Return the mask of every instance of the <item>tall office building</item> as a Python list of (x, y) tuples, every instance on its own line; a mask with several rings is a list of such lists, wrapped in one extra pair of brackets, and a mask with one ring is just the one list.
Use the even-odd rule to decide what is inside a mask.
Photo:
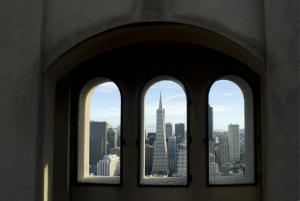
[(116, 148), (117, 146), (117, 130), (112, 128), (109, 128), (107, 132), (107, 154), (110, 154), (110, 150), (113, 148)]
[(228, 133), (229, 151), (229, 160), (232, 162), (239, 160), (240, 160), (240, 140), (239, 129), (239, 125), (235, 124), (232, 124), (228, 125)]
[(154, 146), (147, 144), (145, 147), (145, 175), (150, 175), (152, 171), (153, 162), (154, 150)]
[(166, 123), (166, 135), (168, 139), (170, 137), (173, 136), (173, 132), (172, 123)]
[(97, 163), (97, 175), (104, 176), (120, 176), (120, 160), (118, 156), (113, 154), (108, 154), (110, 155), (105, 155), (104, 158)]
[(220, 167), (229, 162), (229, 151), (228, 136), (226, 132), (225, 131), (223, 135), (219, 137), (219, 143), (218, 145), (220, 153)]
[(150, 145), (154, 145), (155, 140), (156, 136), (156, 133), (152, 132), (149, 132), (147, 137), (148, 141), (149, 146)]
[(116, 129), (117, 133), (117, 147), (121, 147), (121, 128), (119, 124)]
[(213, 139), (213, 106), (212, 108), (209, 104), (208, 111), (208, 129), (209, 139)]
[(187, 174), (187, 145), (182, 143), (181, 144), (177, 144), (176, 151), (176, 176), (186, 176)]
[(175, 174), (176, 168), (176, 136), (170, 136), (168, 139), (167, 145), (168, 155), (168, 159), (169, 173), (171, 176), (174, 172)]
[(101, 122), (91, 121), (90, 124), (90, 164), (91, 166), (95, 166), (99, 160), (103, 159), (104, 155), (108, 154), (107, 153), (107, 130), (112, 126), (106, 122)]
[(208, 136), (209, 143), (208, 141), (209, 145), (209, 153), (215, 153), (215, 143), (213, 135), (213, 107), (209, 106), (208, 111), (208, 135), (209, 137)]
[(161, 175), (168, 175), (169, 172), (168, 167), (168, 163), (167, 146), (166, 142), (165, 123), (165, 111), (162, 106), (162, 98), (160, 93), (159, 108), (157, 109), (156, 118), (156, 138), (154, 144), (155, 147), (154, 152), (153, 163), (152, 170), (152, 174), (163, 176)]
[(177, 144), (182, 143), (184, 141), (185, 137), (185, 127), (183, 123), (178, 123), (176, 124), (175, 125), (175, 133)]

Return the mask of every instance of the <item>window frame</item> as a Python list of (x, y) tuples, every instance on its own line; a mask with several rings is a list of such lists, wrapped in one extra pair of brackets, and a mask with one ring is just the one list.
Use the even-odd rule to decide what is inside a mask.
[[(188, 187), (193, 177), (190, 174), (190, 150), (189, 150), (192, 139), (190, 135), (190, 118), (189, 120), (190, 112), (190, 105), (191, 101), (188, 89), (186, 85), (181, 79), (176, 76), (168, 74), (159, 74), (152, 77), (145, 82), (143, 82), (140, 88), (139, 97), (139, 103), (138, 107), (139, 109), (138, 113), (139, 117), (138, 128), (138, 137), (137, 141), (138, 147), (138, 156), (139, 154), (138, 161), (138, 186), (143, 187)], [(187, 149), (187, 173), (186, 178), (177, 177), (171, 178), (173, 177), (163, 178), (149, 178), (145, 179), (145, 137), (144, 133), (145, 129), (144, 120), (145, 111), (144, 110), (145, 106), (144, 105), (146, 92), (148, 91), (150, 87), (161, 81), (172, 81), (179, 85), (182, 89), (185, 94), (186, 100), (186, 131), (187, 139), (186, 143)], [(180, 184), (174, 184), (168, 183), (174, 181), (178, 182), (181, 179), (185, 179), (187, 183), (183, 184), (179, 183)], [(163, 184), (152, 183), (156, 179), (167, 182)], [(150, 183), (141, 183), (146, 180), (150, 180)]]
[[(260, 149), (261, 135), (261, 128), (260, 123), (261, 119), (260, 110), (260, 87), (255, 87), (251, 81), (255, 79), (248, 80), (249, 78), (238, 73), (227, 73), (225, 72), (218, 75), (211, 81), (207, 87), (206, 92), (206, 140), (205, 138), (206, 146), (206, 170), (207, 174), (206, 182), (208, 187), (227, 187), (250, 186), (257, 186), (260, 178), (258, 170), (259, 162), (258, 164), (259, 153), (261, 153)], [(210, 183), (209, 172), (209, 95), (212, 85), (219, 80), (225, 80), (230, 81), (237, 85), (240, 89), (243, 94), (244, 102), (245, 127), (246, 129), (246, 106), (248, 110), (247, 112), (251, 114), (248, 120), (253, 122), (249, 123), (248, 121), (247, 125), (252, 124), (252, 135), (253, 161), (253, 182), (241, 183), (230, 183), (216, 184)], [(246, 105), (246, 98), (250, 102), (248, 108)], [(260, 81), (258, 81), (257, 86), (260, 86)]]
[[(113, 79), (109, 78), (106, 76), (98, 76), (86, 79), (82, 85), (77, 88), (75, 93), (77, 98), (75, 98), (77, 107), (76, 131), (75, 160), (76, 165), (74, 169), (76, 176), (76, 185), (89, 185), (112, 186), (121, 186), (123, 183), (123, 148), (124, 144), (123, 135), (123, 121), (124, 123), (123, 116), (123, 93), (119, 83)], [(107, 82), (113, 82), (116, 86), (120, 95), (120, 156), (120, 176), (93, 176), (86, 178), (82, 177), (83, 181), (78, 180), (80, 175), (85, 173), (80, 173), (81, 169), (80, 164), (84, 164), (86, 162), (82, 156), (79, 156), (83, 153), (80, 151), (87, 149), (86, 146), (81, 144), (82, 140), (81, 139), (82, 137), (86, 138), (88, 134), (88, 138), (90, 138), (90, 132), (86, 133), (85, 128), (90, 121), (90, 117), (88, 116), (89, 122), (85, 119), (86, 113), (86, 109), (90, 105), (86, 106), (87, 98), (90, 103), (90, 97), (86, 97), (92, 95), (96, 87)], [(88, 156), (89, 159), (90, 148), (89, 150), (89, 142), (88, 144), (88, 152), (84, 154)]]

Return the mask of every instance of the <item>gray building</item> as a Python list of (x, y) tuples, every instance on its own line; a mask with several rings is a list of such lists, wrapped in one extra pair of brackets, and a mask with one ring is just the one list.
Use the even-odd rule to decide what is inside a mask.
[(182, 176), (186, 176), (187, 174), (187, 145), (183, 143), (179, 144), (177, 144), (176, 149), (176, 173), (174, 175), (179, 177)]
[(170, 136), (173, 136), (173, 127), (172, 123), (166, 123), (166, 135), (168, 139)]
[(107, 131), (107, 153), (110, 154), (110, 150), (113, 148), (116, 148), (117, 146), (117, 138), (118, 138), (117, 134), (117, 130), (112, 128), (109, 128)]
[(177, 142), (177, 144), (184, 142), (185, 136), (185, 127), (184, 123), (178, 123), (176, 124), (175, 125), (175, 134)]
[(240, 160), (240, 138), (239, 129), (239, 125), (235, 124), (231, 124), (229, 125), (228, 126), (228, 134), (229, 152), (229, 160), (232, 162)]
[(170, 136), (168, 139), (167, 145), (168, 149), (168, 159), (169, 173), (171, 176), (174, 172), (175, 174), (176, 168), (176, 136)]
[(90, 124), (90, 165), (92, 165), (92, 166), (97, 164), (99, 160), (103, 159), (104, 155), (108, 154), (107, 153), (107, 132), (109, 127), (112, 127), (106, 122), (101, 122), (91, 121)]
[(153, 161), (154, 151), (155, 147), (151, 145), (147, 144), (145, 147), (145, 175), (149, 176), (150, 174), (151, 176), (152, 170)]
[(156, 137), (156, 133), (152, 132), (149, 132), (147, 136), (147, 141), (149, 145), (154, 145), (154, 144)]

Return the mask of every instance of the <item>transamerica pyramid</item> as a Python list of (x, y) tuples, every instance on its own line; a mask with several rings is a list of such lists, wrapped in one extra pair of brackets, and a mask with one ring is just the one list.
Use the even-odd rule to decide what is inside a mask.
[(166, 142), (165, 121), (165, 111), (162, 106), (162, 97), (160, 93), (159, 106), (159, 107), (156, 112), (156, 138), (154, 144), (154, 152), (152, 170), (152, 175), (160, 176), (164, 176), (168, 175), (169, 172), (168, 167), (168, 161), (167, 146)]

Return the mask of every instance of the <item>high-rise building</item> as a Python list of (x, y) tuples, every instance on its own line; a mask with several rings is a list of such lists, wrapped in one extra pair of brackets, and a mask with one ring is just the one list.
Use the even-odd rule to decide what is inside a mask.
[(113, 154), (108, 154), (110, 155), (105, 155), (104, 158), (97, 163), (97, 175), (104, 176), (119, 176), (120, 174), (120, 160), (118, 156)]
[(229, 160), (232, 162), (239, 160), (240, 160), (240, 140), (239, 129), (239, 125), (237, 124), (232, 124), (228, 125), (228, 133), (229, 151)]
[(152, 172), (153, 159), (154, 153), (154, 146), (147, 144), (145, 147), (145, 175), (150, 175)]
[(187, 174), (187, 145), (183, 143), (179, 144), (177, 144), (176, 151), (176, 176), (186, 176)]
[(152, 132), (149, 132), (147, 137), (148, 141), (149, 146), (150, 145), (154, 145), (155, 140), (156, 136), (156, 133)]
[(209, 139), (213, 139), (213, 106), (212, 108), (209, 104), (208, 111), (208, 129)]
[(119, 124), (116, 129), (117, 131), (117, 147), (121, 147), (121, 128)]
[(104, 155), (108, 154), (107, 153), (107, 130), (112, 126), (106, 122), (101, 122), (91, 121), (90, 124), (90, 165), (92, 166), (96, 165), (99, 160), (103, 159)]
[(179, 123), (175, 124), (175, 132), (176, 140), (177, 144), (182, 143), (184, 141), (185, 137), (185, 128), (184, 123)]
[(170, 136), (168, 139), (167, 145), (168, 151), (168, 159), (169, 173), (171, 176), (174, 172), (175, 174), (176, 168), (176, 136)]
[(162, 106), (162, 98), (160, 93), (159, 108), (157, 109), (156, 118), (156, 138), (154, 144), (155, 147), (154, 152), (153, 162), (152, 169), (152, 174), (159, 175), (159, 176), (168, 175), (169, 172), (168, 167), (168, 163), (167, 146), (166, 142), (165, 121), (165, 111)]
[(219, 143), (218, 145), (220, 153), (220, 168), (224, 164), (229, 162), (229, 151), (228, 136), (226, 132), (225, 131), (223, 135), (219, 137)]
[(170, 137), (173, 136), (173, 132), (172, 123), (166, 123), (166, 135), (168, 139)]
[(117, 147), (117, 130), (112, 128), (109, 128), (107, 132), (107, 154), (110, 154), (110, 150), (113, 148)]
[(213, 134), (213, 107), (209, 106), (208, 111), (208, 137), (209, 143), (208, 141), (209, 147), (209, 153), (215, 153), (215, 142)]

